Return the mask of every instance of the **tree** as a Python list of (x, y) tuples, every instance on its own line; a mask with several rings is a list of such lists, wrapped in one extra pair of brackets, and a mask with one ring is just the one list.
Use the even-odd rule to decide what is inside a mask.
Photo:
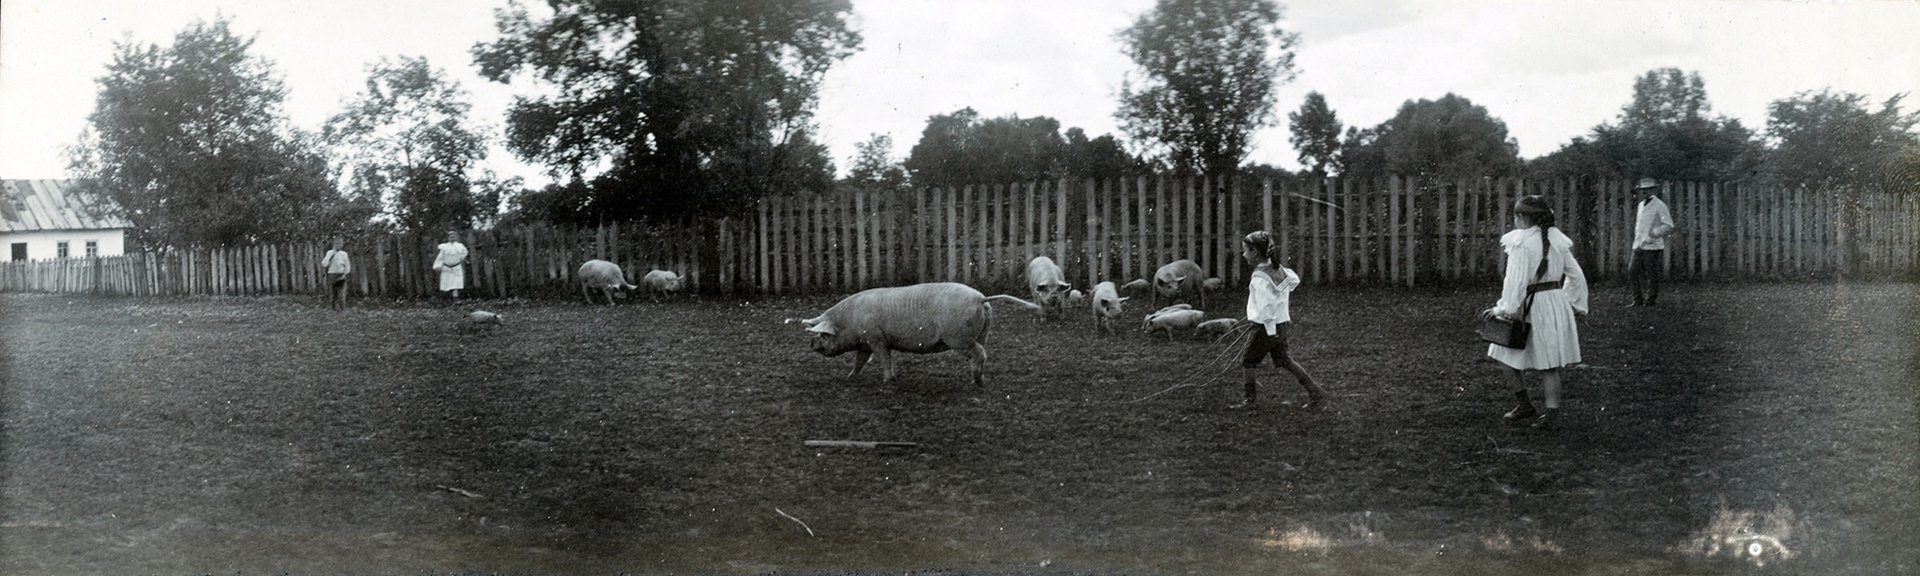
[(1024, 119), (1014, 115), (984, 120), (970, 107), (952, 113), (930, 117), (919, 142), (915, 144), (904, 163), (916, 186), (946, 186), (1033, 181), (1056, 177), (1056, 170), (1065, 142), (1059, 133), (1059, 121), (1044, 116)]
[(508, 147), (523, 159), (545, 164), (557, 174), (587, 182), (591, 193), (584, 215), (593, 218), (629, 218), (652, 214), (746, 210), (760, 196), (830, 186), (833, 171), (825, 147), (812, 142), (810, 124), (821, 78), (832, 63), (853, 53), (861, 40), (845, 21), (852, 8), (847, 0), (667, 0), (656, 2), (606, 2), (594, 0), (549, 0), (553, 16), (537, 21), (518, 0), (496, 13), (501, 39), (475, 46), (472, 52), (484, 78), (506, 84), (521, 76), (547, 88), (539, 96), (519, 96), (507, 114)]
[(1769, 107), (1767, 137), (1773, 144), (1766, 160), (1764, 172), (1776, 182), (1818, 190), (1852, 187), (1859, 188), (1886, 183), (1889, 175), (1903, 175), (1903, 166), (1913, 161), (1915, 149), (1920, 147), (1920, 137), (1913, 130), (1920, 117), (1920, 112), (1901, 113), (1900, 104), (1903, 94), (1885, 100), (1878, 111), (1869, 110), (1864, 95), (1823, 90), (1817, 93), (1803, 92), (1792, 98), (1775, 101)]
[(329, 214), (347, 210), (326, 178), (326, 162), (310, 136), (289, 128), (280, 108), (286, 93), (269, 62), (250, 53), (253, 39), (234, 36), (224, 18), (211, 22), (197, 21), (176, 35), (170, 47), (116, 43), (114, 58), (99, 81), (100, 90), (86, 130), (68, 152), (70, 172), (77, 182), (78, 193), (94, 210), (116, 213), (131, 222), (130, 240), (144, 247), (228, 246), (311, 237), (328, 231)]
[(1112, 178), (1143, 174), (1150, 171), (1148, 164), (1129, 154), (1116, 138), (1109, 134), (1089, 139), (1083, 129), (1075, 127), (1068, 129), (1065, 135), (1065, 145), (1055, 169), (1055, 177), (1092, 178)]
[(1338, 156), (1343, 126), (1337, 116), (1328, 106), (1323, 96), (1318, 91), (1308, 93), (1299, 111), (1288, 114), (1291, 134), (1289, 141), (1298, 150), (1298, 159), (1312, 177), (1325, 177), (1331, 168), (1337, 168)]
[(1126, 52), (1143, 74), (1137, 85), (1132, 79), (1123, 82), (1118, 117), (1125, 132), (1135, 141), (1151, 147), (1177, 172), (1231, 173), (1248, 154), (1252, 132), (1274, 123), (1275, 87), (1294, 78), (1293, 50), (1299, 35), (1280, 29), (1281, 7), (1272, 0), (1159, 0), (1155, 7), (1119, 34)]
[(904, 165), (892, 155), (893, 142), (890, 136), (882, 134), (873, 134), (867, 141), (856, 145), (857, 154), (853, 160), (847, 178), (841, 183), (852, 187), (893, 192), (908, 190), (908, 174)]
[(1509, 137), (1504, 122), (1490, 115), (1487, 110), (1465, 98), (1450, 93), (1437, 100), (1420, 100), (1405, 102), (1395, 116), (1377, 127), (1365, 130), (1349, 130), (1346, 142), (1342, 146), (1348, 160), (1343, 175), (1363, 178), (1397, 175), (1442, 181), (1484, 177), (1500, 178), (1516, 174), (1520, 165), (1517, 154), (1517, 143)]
[(1531, 165), (1530, 172), (1539, 177), (1554, 178), (1599, 175), (1616, 178), (1652, 177), (1667, 180), (1708, 181), (1750, 178), (1762, 157), (1763, 145), (1737, 120), (1712, 114), (1704, 83), (1697, 73), (1685, 73), (1673, 67), (1649, 71), (1635, 80), (1633, 100), (1623, 107), (1616, 123), (1598, 125), (1578, 148), (1564, 148)]
[(476, 164), (486, 156), (486, 139), (470, 123), (465, 91), (422, 58), (402, 58), (397, 61), (382, 61), (370, 67), (366, 87), (344, 111), (327, 121), (323, 133), (342, 161), (343, 186), (355, 200), (378, 207), (381, 214), (405, 230), (425, 232), (468, 228), (492, 215), (498, 208), (498, 191), (492, 191), (491, 175), (476, 172)]

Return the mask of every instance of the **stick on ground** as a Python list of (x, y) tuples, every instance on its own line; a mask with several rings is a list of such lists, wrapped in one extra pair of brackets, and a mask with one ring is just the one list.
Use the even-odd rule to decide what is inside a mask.
[(784, 512), (777, 508), (776, 507), (776, 512), (781, 516), (800, 524), (806, 530), (810, 537), (815, 537), (815, 534), (807, 524), (799, 519)]

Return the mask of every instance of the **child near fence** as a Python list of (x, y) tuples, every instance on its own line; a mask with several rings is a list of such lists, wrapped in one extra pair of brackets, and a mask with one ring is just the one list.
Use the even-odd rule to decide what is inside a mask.
[(1261, 363), (1270, 356), (1278, 368), (1292, 374), (1309, 394), (1308, 409), (1317, 409), (1325, 404), (1325, 393), (1290, 355), (1288, 347), (1288, 333), (1291, 325), (1289, 306), (1291, 291), (1301, 283), (1298, 274), (1281, 264), (1271, 234), (1265, 231), (1257, 231), (1244, 236), (1242, 256), (1248, 264), (1255, 266), (1250, 279), (1246, 321), (1252, 324), (1252, 336), (1242, 360), (1245, 400), (1228, 408), (1243, 409), (1255, 406), (1257, 397), (1256, 373)]
[(351, 272), (352, 267), (348, 254), (343, 250), (344, 244), (344, 238), (336, 236), (332, 240), (332, 247), (323, 257), (321, 264), (325, 270), (327, 277), (330, 305), (332, 309), (337, 310), (344, 308), (348, 288), (347, 277)]

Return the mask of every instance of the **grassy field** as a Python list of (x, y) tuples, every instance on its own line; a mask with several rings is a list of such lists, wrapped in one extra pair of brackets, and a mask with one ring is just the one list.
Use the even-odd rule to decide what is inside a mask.
[[(852, 357), (817, 357), (793, 318), (814, 316), (838, 297), (624, 301), (615, 308), (563, 301), (363, 302), (336, 313), (317, 298), (110, 299), (54, 295), (1, 294), (0, 571), (9, 574), (812, 573), (816, 572), (1338, 574), (1739, 573), (1920, 574), (1920, 290), (1910, 283), (1678, 284), (1657, 309), (1622, 308), (1619, 286), (1602, 286), (1581, 329), (1586, 366), (1570, 371), (1564, 424), (1552, 433), (1509, 427), (1498, 417), (1512, 402), (1469, 328), (1494, 291), (1303, 288), (1294, 297), (1296, 357), (1334, 397), (1327, 411), (1299, 410), (1305, 395), (1283, 374), (1264, 373), (1260, 410), (1226, 411), (1240, 393), (1224, 343), (1098, 335), (1085, 315), (1043, 324), (1035, 312), (999, 307), (984, 389), (970, 386), (958, 355), (899, 356), (901, 379), (882, 386), (877, 369), (846, 381)], [(908, 449), (811, 448), (807, 439), (917, 442)], [(467, 326), (460, 318), (474, 308), (504, 314), (504, 327)], [(1245, 294), (1212, 297), (1210, 313), (1236, 315)]]

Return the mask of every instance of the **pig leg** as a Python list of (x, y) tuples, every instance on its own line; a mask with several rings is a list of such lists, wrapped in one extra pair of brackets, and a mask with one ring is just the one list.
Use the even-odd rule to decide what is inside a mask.
[[(871, 354), (879, 363), (883, 371), (883, 384), (891, 384), (895, 377), (896, 372), (890, 349), (883, 345), (876, 347)], [(862, 352), (863, 356), (868, 353)]]
[(961, 349), (968, 361), (971, 380), (975, 388), (984, 388), (983, 373), (987, 355), (986, 347), (982, 344), (976, 343), (969, 347)]
[(852, 370), (846, 378), (851, 379), (860, 374), (863, 368), (868, 362), (872, 355), (872, 352), (863, 349), (861, 350), (856, 350), (856, 355)]

